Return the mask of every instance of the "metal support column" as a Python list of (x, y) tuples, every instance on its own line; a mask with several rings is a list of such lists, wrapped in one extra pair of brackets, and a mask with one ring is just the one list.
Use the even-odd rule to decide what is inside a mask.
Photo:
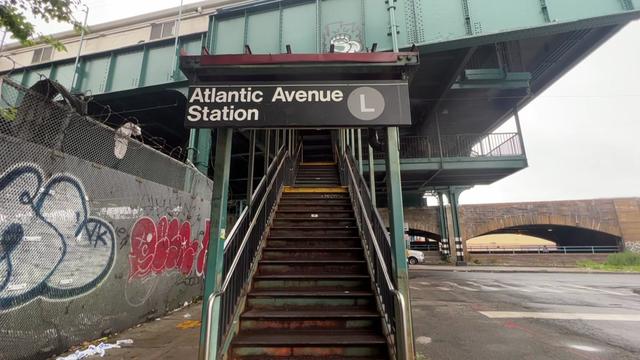
[(360, 175), (363, 175), (363, 160), (362, 155), (363, 157), (362, 150), (362, 138), (361, 129), (357, 129), (357, 146), (358, 160), (358, 164)]
[(207, 175), (209, 167), (210, 161), (212, 141), (212, 130), (208, 129), (197, 129), (197, 148), (195, 156), (195, 160), (194, 164), (203, 174)]
[(251, 199), (253, 192), (253, 185), (255, 161), (255, 154), (256, 136), (257, 130), (251, 130), (250, 139), (249, 159), (247, 181), (247, 185), (246, 202), (248, 207), (252, 206), (251, 205)]
[(444, 204), (444, 195), (442, 192), (438, 192), (439, 216), (439, 223), (441, 238), (441, 242), (442, 254), (447, 260), (450, 256), (450, 249), (448, 232), (448, 224), (447, 217), (446, 208)]
[(270, 162), (270, 148), (271, 130), (265, 130), (264, 151), (264, 173), (265, 177), (268, 172), (268, 170)]
[(354, 159), (355, 159), (356, 154), (355, 150), (356, 152), (355, 146), (356, 148), (355, 137), (355, 129), (351, 129), (350, 132), (350, 142), (351, 154)]
[(513, 110), (516, 126), (520, 144), (520, 149), (521, 147), (522, 154), (525, 158), (525, 162), (526, 160), (526, 151), (520, 122), (518, 106), (516, 105)]
[[(406, 300), (410, 299), (409, 288), (408, 266), (406, 255), (406, 243), (404, 237), (404, 223), (401, 178), (399, 150), (399, 135), (397, 127), (387, 127), (386, 156), (386, 176), (388, 200), (390, 235), (391, 245), (393, 253), (392, 263), (397, 290), (403, 295)], [(413, 327), (409, 316), (409, 324), (403, 324), (407, 329), (409, 337), (405, 339), (402, 335), (402, 330), (397, 330), (397, 347), (399, 351), (397, 358), (413, 360), (415, 357), (415, 351), (413, 348)], [(402, 313), (397, 305), (395, 316), (396, 319), (402, 319)], [(410, 353), (405, 354), (405, 348), (410, 349)]]
[(373, 146), (369, 145), (368, 148), (368, 152), (369, 174), (369, 184), (371, 196), (372, 205), (377, 208), (376, 195), (375, 173), (374, 152)]
[[(218, 129), (217, 135), (212, 199), (211, 204), (210, 229), (210, 241), (208, 245), (204, 283), (202, 318), (202, 323), (205, 324), (208, 316), (208, 304), (207, 299), (221, 287), (223, 278), (224, 244), (226, 236), (228, 195), (233, 128)], [(219, 331), (218, 322), (220, 311), (220, 297), (216, 297), (212, 309), (212, 318), (215, 319), (209, 332), (209, 348), (210, 360), (214, 360), (217, 353)], [(199, 351), (201, 358), (204, 356), (207, 330), (203, 326), (201, 330)]]
[(464, 258), (464, 251), (461, 236), (461, 232), (459, 216), (459, 209), (458, 202), (460, 193), (460, 189), (449, 188), (448, 195), (452, 217), (453, 233), (455, 245), (456, 255), (456, 265), (461, 266), (467, 266)]

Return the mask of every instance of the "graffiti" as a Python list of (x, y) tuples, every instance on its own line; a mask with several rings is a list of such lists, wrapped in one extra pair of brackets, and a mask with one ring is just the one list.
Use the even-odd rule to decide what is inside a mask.
[(334, 22), (336, 23), (327, 24), (324, 29), (323, 35), (325, 51), (329, 50), (330, 45), (334, 45), (334, 51), (341, 53), (354, 53), (364, 51), (363, 42), (363, 33), (361, 24), (353, 22), (354, 23)]
[(63, 173), (55, 175), (46, 180), (42, 170), (34, 164), (17, 164), (0, 176), (0, 214), (0, 306), (0, 310), (11, 309), (25, 304), (39, 297), (51, 300), (67, 299), (85, 294), (95, 288), (107, 277), (115, 261), (115, 236), (112, 226), (100, 218), (91, 217), (87, 197), (82, 183), (76, 177)]
[(199, 241), (191, 239), (191, 224), (187, 221), (181, 223), (178, 219), (174, 218), (170, 221), (165, 215), (156, 222), (148, 217), (143, 217), (137, 220), (132, 229), (130, 238), (131, 246), (131, 251), (129, 255), (130, 265), (129, 281), (135, 278), (143, 278), (151, 274), (159, 274), (169, 271), (176, 270), (186, 276), (191, 274), (196, 263), (196, 274), (202, 274), (206, 255), (206, 247), (208, 243), (208, 225), (201, 245)]
[(640, 242), (626, 242), (625, 245), (626, 250), (637, 253), (640, 253)]

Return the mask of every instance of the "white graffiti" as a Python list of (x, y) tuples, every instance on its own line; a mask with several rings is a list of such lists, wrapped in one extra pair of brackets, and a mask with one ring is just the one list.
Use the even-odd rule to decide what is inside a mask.
[(27, 303), (38, 297), (50, 299), (65, 299), (82, 295), (92, 290), (107, 277), (115, 261), (115, 236), (112, 227), (104, 220), (91, 216), (87, 197), (82, 183), (71, 174), (57, 174), (46, 180), (42, 170), (36, 164), (16, 164), (0, 176), (0, 212), (3, 216), (0, 222), (0, 310), (12, 309)]

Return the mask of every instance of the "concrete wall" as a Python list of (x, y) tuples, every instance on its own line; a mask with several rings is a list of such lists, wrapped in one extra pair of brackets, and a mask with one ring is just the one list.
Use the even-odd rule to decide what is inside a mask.
[[(122, 330), (144, 321), (155, 318), (201, 295), (204, 263), (209, 236), (207, 226), (210, 206), (211, 182), (201, 175), (192, 174), (192, 192), (187, 192), (163, 185), (58, 151), (10, 136), (7, 123), (0, 121), (0, 258), (0, 360), (25, 359), (42, 359), (76, 344)], [(77, 133), (67, 134), (90, 148), (92, 143), (109, 142), (114, 146), (114, 136), (88, 139)], [(166, 170), (166, 177), (182, 175), (191, 169), (183, 166)], [(163, 161), (138, 166), (163, 166)], [(126, 155), (123, 160), (111, 159), (115, 163), (129, 161)], [(159, 155), (158, 160), (174, 161)], [(100, 154), (106, 158), (114, 154)]]

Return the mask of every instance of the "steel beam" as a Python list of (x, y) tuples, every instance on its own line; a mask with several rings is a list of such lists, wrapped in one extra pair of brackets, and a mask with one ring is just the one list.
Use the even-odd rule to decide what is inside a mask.
[(371, 199), (373, 207), (377, 207), (376, 196), (375, 168), (374, 157), (374, 150), (372, 146), (368, 144), (368, 164), (369, 184), (369, 188), (371, 195)]
[(361, 129), (357, 129), (357, 145), (358, 161), (359, 171), (360, 175), (363, 175), (363, 166), (362, 159), (363, 161), (362, 154), (362, 138)]
[[(204, 283), (204, 287), (202, 315), (202, 324), (206, 324), (208, 313), (208, 298), (214, 293), (220, 289), (223, 280), (224, 244), (226, 237), (228, 196), (231, 156), (233, 129), (227, 128), (218, 130), (217, 134), (213, 189), (211, 203), (210, 229), (210, 241), (208, 245)], [(209, 350), (210, 358), (205, 360), (214, 360), (218, 351), (217, 339), (221, 330), (218, 325), (221, 298), (217, 296), (212, 308), (212, 313), (214, 321), (209, 332)], [(201, 329), (199, 353), (202, 359), (205, 349), (207, 330), (203, 325)]]
[(449, 188), (448, 192), (448, 196), (450, 205), (452, 220), (454, 241), (455, 245), (456, 255), (456, 265), (461, 266), (466, 266), (464, 255), (464, 250), (462, 241), (461, 236), (461, 229), (459, 217), (459, 204), (458, 202), (461, 191), (460, 189), (453, 188)]
[(251, 130), (250, 139), (249, 161), (248, 166), (247, 187), (246, 198), (247, 206), (249, 207), (251, 206), (253, 190), (253, 183), (255, 163), (255, 155), (256, 153), (255, 148), (256, 140), (256, 136), (257, 130)]
[(449, 238), (448, 223), (446, 211), (446, 208), (444, 204), (444, 193), (439, 191), (437, 194), (438, 199), (439, 211), (439, 224), (441, 235), (441, 242), (442, 254), (444, 258), (448, 260), (450, 256), (450, 249)]

